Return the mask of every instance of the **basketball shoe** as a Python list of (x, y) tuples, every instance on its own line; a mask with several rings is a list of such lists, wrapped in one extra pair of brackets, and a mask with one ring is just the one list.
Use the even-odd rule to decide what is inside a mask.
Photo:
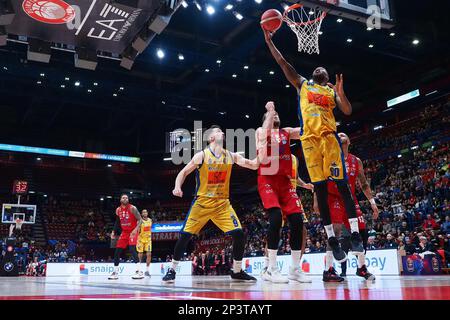
[(264, 274), (263, 280), (269, 281), (273, 283), (288, 283), (289, 281), (287, 277), (282, 276), (278, 268), (273, 268), (275, 269), (268, 268)]
[(251, 276), (248, 274), (243, 270), (241, 270), (241, 271), (237, 273), (231, 272), (230, 275), (232, 279), (236, 281), (251, 282), (256, 282), (257, 280), (255, 277)]
[(117, 273), (115, 272), (114, 272), (107, 278), (110, 280), (118, 280), (119, 278)]
[(300, 267), (295, 267), (297, 268), (290, 267), (290, 270), (288, 275), (288, 279), (302, 283), (310, 283), (313, 281), (308, 277), (307, 277), (301, 269)]
[(366, 265), (364, 265), (360, 268), (357, 268), (357, 270), (356, 275), (362, 277), (366, 279), (364, 280), (374, 281), (376, 279), (374, 275), (369, 272), (368, 271)]
[(136, 271), (136, 272), (132, 277), (132, 279), (138, 280), (140, 279), (144, 279), (144, 275), (142, 271)]
[(328, 240), (328, 244), (329, 244), (332, 250), (334, 259), (339, 263), (345, 262), (347, 259), (347, 255), (340, 245), (339, 242), (336, 237), (330, 237)]
[(172, 283), (174, 282), (176, 277), (176, 273), (174, 269), (170, 267), (166, 274), (163, 278), (162, 281), (165, 283)]
[(324, 271), (323, 274), (323, 282), (341, 282), (345, 280), (344, 278), (339, 276), (336, 271), (333, 267), (329, 267), (331, 268), (327, 271)]

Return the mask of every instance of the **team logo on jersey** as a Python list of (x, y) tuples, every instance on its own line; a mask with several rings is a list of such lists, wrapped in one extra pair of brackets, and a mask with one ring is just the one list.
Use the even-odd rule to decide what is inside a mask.
[(22, 8), (27, 15), (37, 21), (49, 24), (64, 24), (71, 21), (75, 18), (76, 13), (73, 7), (62, 0), (24, 0), (22, 4)]

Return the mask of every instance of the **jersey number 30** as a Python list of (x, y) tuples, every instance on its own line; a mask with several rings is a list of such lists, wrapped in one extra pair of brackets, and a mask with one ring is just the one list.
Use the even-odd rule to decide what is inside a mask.
[(331, 169), (330, 167), (330, 172), (332, 177), (339, 177), (340, 173), (340, 169), (338, 168), (336, 168), (332, 167)]

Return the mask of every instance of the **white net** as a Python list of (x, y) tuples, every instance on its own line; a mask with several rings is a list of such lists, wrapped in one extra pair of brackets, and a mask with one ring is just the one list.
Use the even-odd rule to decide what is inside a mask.
[(321, 25), (326, 13), (319, 8), (314, 9), (306, 8), (298, 4), (288, 8), (284, 14), (283, 19), (297, 36), (298, 42), (298, 51), (310, 54), (314, 53), (318, 54), (320, 53), (319, 40)]

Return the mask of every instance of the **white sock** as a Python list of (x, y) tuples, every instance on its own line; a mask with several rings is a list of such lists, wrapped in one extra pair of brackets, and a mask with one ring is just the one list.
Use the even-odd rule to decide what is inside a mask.
[(172, 261), (172, 269), (176, 270), (177, 267), (179, 263), (179, 261), (173, 260)]
[(365, 266), (365, 254), (361, 254), (359, 255), (358, 256), (358, 268), (361, 268), (364, 264)]
[(279, 250), (268, 249), (268, 255), (269, 267), (272, 271), (273, 270), (277, 268), (277, 251)]
[(356, 232), (358, 232), (359, 233), (358, 218), (350, 218), (352, 219), (348, 219), (350, 225), (351, 233)]
[(242, 259), (241, 261), (233, 260), (233, 272), (235, 273), (239, 273), (242, 269)]
[(268, 268), (269, 266), (269, 257), (267, 256), (264, 257), (265, 267)]
[(333, 265), (333, 255), (332, 251), (327, 251), (326, 253), (325, 266), (325, 270), (328, 271)]
[(330, 225), (326, 225), (325, 228), (326, 233), (328, 238), (333, 237), (335, 237), (334, 228), (333, 230), (333, 226), (331, 223)]
[(137, 272), (140, 272), (141, 264), (142, 263), (139, 263), (141, 262), (137, 263), (136, 264), (137, 270), (136, 268)]
[(146, 265), (146, 271), (149, 272), (150, 270), (150, 265)]
[(115, 266), (114, 269), (114, 271), (117, 275), (119, 271), (119, 266)]
[(299, 268), (300, 268), (301, 252), (301, 250), (292, 250), (291, 253), (291, 260), (292, 258), (291, 267), (292, 269)]

